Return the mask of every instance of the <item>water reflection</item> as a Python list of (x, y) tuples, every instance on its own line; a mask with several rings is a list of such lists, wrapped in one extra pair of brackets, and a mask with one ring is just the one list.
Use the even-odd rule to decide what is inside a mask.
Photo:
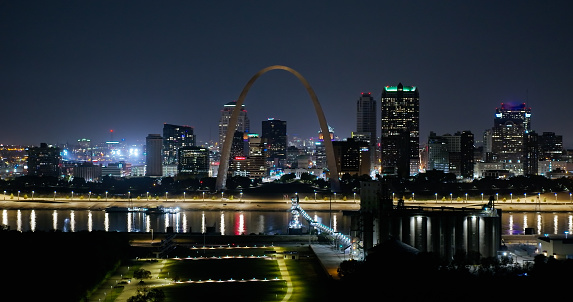
[[(65, 232), (97, 231), (118, 232), (149, 232), (153, 230), (164, 232), (171, 228), (178, 233), (196, 232), (205, 233), (218, 233), (223, 235), (236, 234), (288, 234), (288, 223), (291, 218), (290, 211), (251, 212), (247, 211), (182, 211), (177, 213), (163, 214), (152, 214), (135, 212), (125, 213), (107, 213), (103, 211), (77, 210), (19, 210), (3, 209), (1, 222), (12, 230), (17, 230), (22, 232), (35, 231), (48, 231), (57, 230)], [(350, 227), (350, 218), (345, 216), (340, 212), (317, 212), (311, 213), (316, 221), (330, 221), (336, 230), (348, 235)], [(305, 231), (309, 224), (304, 224)]]

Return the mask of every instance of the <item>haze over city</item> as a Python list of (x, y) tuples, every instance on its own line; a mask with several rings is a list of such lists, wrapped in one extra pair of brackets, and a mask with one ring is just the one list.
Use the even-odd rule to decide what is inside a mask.
[[(163, 123), (194, 126), (198, 142), (217, 140), (220, 111), (225, 103), (237, 99), (244, 85), (259, 69), (276, 64), (289, 66), (302, 74), (315, 90), (329, 124), (340, 138), (347, 138), (355, 128), (356, 101), (362, 92), (370, 92), (378, 102), (383, 86), (401, 83), (418, 87), (420, 94), (420, 141), (425, 142), (430, 131), (440, 134), (471, 130), (479, 141), (485, 128), (491, 128), (496, 107), (503, 102), (525, 102), (532, 111), (532, 129), (538, 132), (551, 131), (563, 136), (563, 146), (571, 149), (573, 125), (568, 121), (573, 105), (567, 89), (573, 78), (572, 3), (568, 1), (482, 1), (478, 2), (414, 1), (402, 2), (374, 1), (203, 2), (175, 1), (164, 2), (146, 1), (123, 2), (101, 1), (9, 1), (0, 4), (0, 95), (4, 117), (0, 122), (0, 143), (30, 145), (65, 143), (88, 137), (95, 142), (109, 140), (111, 128), (115, 139), (144, 142), (148, 133), (161, 133)], [(316, 136), (319, 126), (307, 93), (296, 78), (286, 72), (274, 71), (257, 80), (245, 102), (254, 132), (260, 131), (260, 121), (273, 117), (288, 121), (288, 134), (303, 137)]]

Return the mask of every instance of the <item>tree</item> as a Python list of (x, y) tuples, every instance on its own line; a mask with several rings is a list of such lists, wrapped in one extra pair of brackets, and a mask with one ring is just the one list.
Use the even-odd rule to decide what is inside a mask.
[(126, 301), (131, 302), (160, 302), (165, 301), (165, 295), (163, 291), (163, 290), (155, 288), (151, 289), (147, 288), (143, 288), (137, 291), (139, 292), (134, 296), (131, 297)]
[(134, 278), (139, 279), (147, 279), (151, 278), (151, 272), (142, 268), (135, 270), (133, 274)]

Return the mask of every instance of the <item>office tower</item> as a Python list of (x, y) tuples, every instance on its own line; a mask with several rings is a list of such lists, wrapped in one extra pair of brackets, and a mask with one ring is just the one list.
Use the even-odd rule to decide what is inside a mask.
[(149, 134), (146, 138), (146, 176), (163, 176), (162, 156), (163, 139), (160, 134)]
[(499, 162), (516, 164), (522, 162), (524, 157), (524, 135), (531, 130), (530, 126), (531, 112), (531, 108), (527, 108), (524, 103), (502, 103), (500, 107), (496, 109), (491, 139), (492, 147), (492, 152)]
[(28, 175), (41, 176), (60, 177), (60, 160), (61, 158), (60, 153), (60, 149), (56, 147), (49, 146), (45, 143), (41, 143), (39, 147), (30, 147), (28, 150)]
[(404, 86), (400, 83), (396, 86), (385, 86), (382, 92), (381, 103), (381, 125), (380, 144), (382, 173), (386, 175), (396, 175), (400, 177), (405, 177), (417, 174), (419, 167), (419, 90), (414, 86)]
[(195, 146), (195, 138), (194, 131), (193, 127), (188, 126), (184, 126), (169, 124), (164, 124), (163, 131), (163, 165), (176, 165), (177, 163), (178, 149), (182, 147)]
[(356, 132), (352, 132), (352, 138), (358, 141), (363, 141), (369, 143), (370, 155), (370, 164), (371, 168), (376, 170), (376, 173), (379, 173), (378, 160), (379, 156), (379, 152), (376, 147), (377, 141), (377, 119), (376, 102), (370, 93), (362, 93), (360, 98), (356, 101)]
[(563, 151), (563, 140), (561, 135), (557, 135), (553, 132), (543, 132), (539, 138), (539, 142), (540, 160), (557, 161), (562, 159)]
[(210, 164), (209, 159), (209, 151), (206, 147), (186, 146), (178, 149), (178, 167), (177, 171), (179, 176), (187, 176), (199, 179), (210, 176), (209, 175)]
[(286, 160), (287, 138), (287, 122), (276, 119), (270, 118), (267, 120), (262, 122), (262, 131), (261, 135), (266, 144), (267, 148), (267, 162), (270, 162), (269, 167), (271, 168), (276, 167), (280, 168), (284, 167)]
[(539, 156), (540, 156), (541, 137), (534, 131), (530, 131), (524, 134), (524, 149), (523, 172), (524, 175), (537, 175), (538, 173)]
[(231, 158), (238, 157), (236, 156), (242, 157), (246, 156), (248, 153), (248, 144), (247, 133), (236, 131), (234, 134), (231, 147), (231, 150), (230, 154)]
[(376, 143), (377, 124), (376, 119), (377, 112), (376, 111), (376, 102), (370, 93), (362, 93), (361, 96), (356, 103), (356, 133), (353, 133), (353, 137), (356, 136), (355, 139), (365, 140), (371, 143)]
[(437, 136), (435, 132), (430, 132), (428, 140), (427, 148), (428, 156), (427, 171), (432, 170), (437, 170), (442, 171), (445, 173), (449, 173), (449, 158), (448, 143), (446, 139), (441, 136)]
[(345, 141), (332, 141), (335, 155), (336, 163), (338, 166), (339, 177), (345, 174), (356, 175), (360, 176), (370, 174), (370, 146), (368, 142), (357, 141), (352, 138), (349, 138)]
[[(219, 123), (219, 148), (222, 148), (225, 138), (230, 118), (236, 105), (236, 101), (232, 101), (224, 105), (224, 107), (221, 111), (221, 115)], [(250, 124), (249, 120), (247, 116), (247, 111), (244, 104), (243, 104), (237, 120), (237, 126), (235, 130), (241, 132), (250, 132)]]
[(456, 132), (454, 135), (449, 134), (445, 134), (441, 136), (437, 136), (434, 132), (430, 132), (428, 140), (428, 170), (440, 170), (449, 173), (455, 174), (459, 178), (464, 178), (468, 179), (473, 178), (474, 152), (474, 135), (469, 131)]

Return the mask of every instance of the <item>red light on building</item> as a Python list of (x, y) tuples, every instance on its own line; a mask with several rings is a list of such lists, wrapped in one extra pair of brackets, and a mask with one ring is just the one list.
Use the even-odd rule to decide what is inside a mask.
[(247, 158), (242, 156), (241, 156), (237, 156), (233, 159), (238, 160), (244, 160)]

